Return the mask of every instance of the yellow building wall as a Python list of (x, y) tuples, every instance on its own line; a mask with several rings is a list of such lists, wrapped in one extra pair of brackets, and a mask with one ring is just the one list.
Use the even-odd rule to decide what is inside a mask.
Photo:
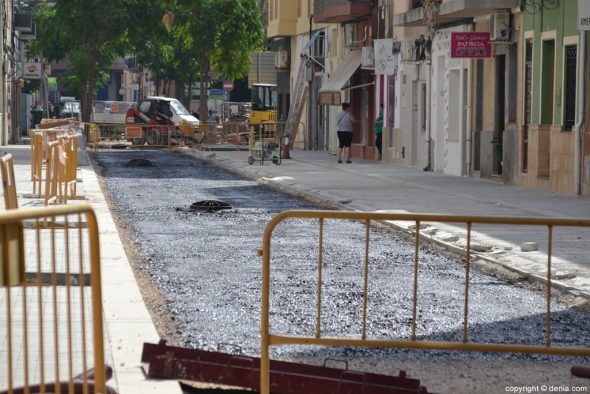
[(271, 38), (274, 37), (283, 37), (296, 35), (297, 21), (297, 0), (291, 0), (287, 1), (283, 0), (269, 0), (267, 19), (268, 23), (267, 30), (267, 37)]

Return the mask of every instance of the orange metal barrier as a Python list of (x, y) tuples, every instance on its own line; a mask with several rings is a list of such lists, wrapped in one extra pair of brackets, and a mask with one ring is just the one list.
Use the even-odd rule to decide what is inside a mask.
[[(557, 347), (552, 345), (551, 338), (552, 255), (553, 239), (553, 231), (555, 227), (590, 227), (590, 219), (545, 218), (466, 216), (365, 212), (327, 211), (284, 211), (275, 216), (267, 225), (264, 231), (261, 255), (263, 264), (262, 280), (261, 329), (261, 394), (269, 394), (269, 346), (285, 345), (363, 346), (368, 347), (426, 349), (490, 352), (531, 353), (578, 356), (590, 356), (590, 348), (568, 347)], [(545, 345), (470, 342), (468, 337), (469, 317), (469, 299), (471, 260), (471, 234), (473, 224), (516, 225), (543, 226), (547, 229), (546, 325), (545, 330)], [(418, 302), (418, 284), (420, 236), (420, 225), (426, 222), (447, 223), (461, 223), (466, 225), (465, 268), (463, 324), (463, 342), (419, 340), (416, 333)], [(278, 224), (292, 218), (318, 221), (318, 242), (315, 336), (290, 336), (271, 333), (270, 328), (271, 239), (273, 232)], [(369, 274), (369, 238), (371, 225), (388, 221), (402, 221), (415, 223), (414, 238), (415, 250), (414, 254), (412, 315), (410, 339), (399, 339), (385, 340), (368, 337), (366, 330)], [(321, 331), (322, 305), (322, 278), (324, 231), (324, 223), (328, 220), (354, 220), (365, 224), (365, 244), (361, 333), (360, 337), (336, 338), (323, 336)]]
[(43, 138), (43, 132), (33, 132), (31, 142), (31, 179), (33, 183), (33, 195), (36, 195), (41, 196), (42, 168), (44, 159)]
[(65, 166), (63, 172), (64, 176), (63, 180), (64, 196), (64, 202), (67, 202), (68, 198), (75, 199), (77, 196), (77, 171), (78, 159), (77, 161), (78, 153), (78, 140), (77, 136), (68, 135), (65, 139), (64, 143), (65, 159)]
[(61, 168), (60, 163), (65, 154), (61, 141), (58, 140), (49, 142), (47, 152), (47, 160), (45, 176), (44, 201), (46, 205), (54, 204), (63, 201), (63, 192), (59, 182), (60, 176), (61, 178), (60, 171)]
[[(110, 393), (115, 392), (106, 386), (108, 368), (105, 364), (104, 350), (99, 240), (96, 217), (91, 207), (85, 204), (78, 205), (6, 210), (0, 213), (0, 341), (3, 345), (0, 354), (0, 392), (63, 393)], [(70, 225), (57, 227), (59, 221)]]
[(18, 201), (17, 197), (15, 177), (14, 172), (14, 166), (13, 159), (11, 154), (7, 154), (0, 158), (2, 179), (4, 195), (4, 201), (5, 209), (18, 209)]
[[(33, 184), (33, 194), (23, 196), (29, 198), (44, 198), (46, 205), (57, 202), (66, 203), (69, 198), (75, 199), (77, 195), (78, 134), (72, 134), (70, 129), (55, 129), (36, 130), (32, 132), (31, 149), (31, 177)], [(45, 165), (45, 177), (43, 181), (42, 177), (44, 163)]]

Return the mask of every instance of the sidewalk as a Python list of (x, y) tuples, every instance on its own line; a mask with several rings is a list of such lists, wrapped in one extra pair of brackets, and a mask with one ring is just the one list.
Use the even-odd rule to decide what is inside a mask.
[[(494, 181), (451, 176), (381, 162), (356, 160), (351, 164), (337, 164), (335, 156), (324, 152), (295, 150), (291, 153), (292, 159), (283, 159), (281, 166), (270, 163), (247, 165), (248, 151), (216, 150), (213, 145), (210, 151), (187, 150), (190, 154), (245, 177), (293, 195), (299, 196), (325, 207), (349, 210), (448, 214), (463, 215), (590, 218), (590, 199), (505, 185)], [(547, 235), (547, 227), (512, 226), (508, 227), (478, 225), (473, 228), (472, 244), (477, 251), (474, 259), (496, 268), (500, 266), (516, 274), (521, 279), (546, 282), (547, 272)], [(554, 286), (584, 301), (590, 301), (590, 262), (587, 256), (590, 243), (590, 228), (560, 228), (555, 230), (552, 263), (552, 282)], [(451, 250), (465, 250), (465, 228), (441, 223), (432, 223), (422, 231), (423, 235)], [(521, 245), (532, 242), (538, 243), (538, 251), (521, 251)], [(396, 222), (391, 224), (408, 232), (413, 223)]]
[[(149, 380), (145, 377), (141, 368), (141, 354), (144, 342), (157, 343), (160, 339), (143, 300), (117, 230), (94, 171), (86, 159), (78, 168), (77, 194), (84, 198), (67, 202), (73, 204), (82, 202), (91, 204), (97, 217), (100, 241), (103, 305), (105, 328), (105, 354), (107, 362), (113, 369), (114, 377), (106, 383), (122, 394), (173, 393), (182, 393), (178, 383), (172, 380)], [(2, 154), (11, 153), (14, 159), (16, 184), (19, 197), (19, 208), (43, 206), (43, 202), (38, 199), (23, 199), (23, 195), (32, 193), (30, 154), (30, 145), (2, 146)], [(0, 203), (3, 209), (3, 199)]]

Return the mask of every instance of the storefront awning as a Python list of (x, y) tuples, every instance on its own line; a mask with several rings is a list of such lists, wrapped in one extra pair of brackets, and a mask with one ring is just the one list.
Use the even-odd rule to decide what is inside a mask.
[(343, 87), (361, 64), (362, 58), (362, 52), (359, 50), (353, 50), (346, 55), (340, 62), (336, 69), (319, 90), (320, 96), (320, 104), (325, 105), (340, 105), (340, 94)]

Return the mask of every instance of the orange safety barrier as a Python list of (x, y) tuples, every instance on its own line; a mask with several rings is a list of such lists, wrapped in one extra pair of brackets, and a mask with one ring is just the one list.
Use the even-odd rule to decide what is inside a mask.
[[(85, 204), (78, 205), (6, 210), (0, 213), (0, 322), (0, 341), (3, 345), (0, 354), (0, 393), (116, 393), (105, 384), (112, 371), (105, 363), (102, 305), (99, 239), (96, 217), (91, 207)], [(53, 226), (59, 220), (71, 225), (63, 227)], [(24, 227), (27, 223), (35, 226)], [(50, 223), (47, 228), (42, 223)]]
[(18, 203), (14, 170), (13, 158), (11, 154), (7, 154), (0, 158), (2, 179), (4, 195), (4, 201), (5, 209), (18, 209)]
[(78, 140), (77, 136), (70, 135), (65, 138), (64, 151), (65, 149), (65, 163), (63, 183), (65, 203), (69, 198), (74, 199), (77, 197), (77, 167), (78, 163), (77, 159), (78, 147)]
[(60, 162), (65, 159), (65, 153), (61, 141), (57, 140), (49, 143), (47, 153), (47, 160), (45, 176), (45, 186), (44, 199), (45, 205), (54, 204), (63, 201), (63, 192), (59, 182), (61, 169)]
[[(344, 346), (470, 351), (483, 352), (530, 353), (590, 357), (590, 348), (580, 347), (555, 346), (552, 342), (552, 264), (554, 237), (554, 228), (562, 227), (590, 228), (590, 219), (507, 217), (475, 216), (366, 212), (293, 210), (279, 213), (267, 225), (264, 231), (262, 250), (261, 331), (261, 372), (260, 393), (268, 394), (270, 389), (269, 378), (269, 346), (294, 345)], [(469, 339), (469, 302), (474, 302), (470, 297), (470, 274), (472, 266), (472, 229), (475, 224), (494, 225), (538, 226), (547, 230), (547, 268), (545, 302), (546, 313), (545, 320), (545, 339), (543, 344), (507, 343), (476, 342)], [(419, 255), (422, 223), (440, 223), (465, 224), (466, 228), (464, 291), (462, 329), (463, 337), (461, 341), (438, 341), (421, 339), (417, 334), (418, 312), (418, 291), (420, 263)], [(270, 328), (270, 286), (272, 281), (271, 274), (271, 241), (274, 229), (289, 219), (308, 220), (318, 223), (317, 238), (317, 285), (315, 293), (315, 332), (311, 336), (273, 333)], [(370, 244), (369, 240), (371, 226), (383, 222), (413, 222), (414, 244), (413, 275), (407, 279), (413, 286), (410, 326), (410, 338), (398, 337), (394, 331), (390, 332), (391, 338), (371, 337), (367, 331), (369, 288), (371, 271), (369, 267)], [(344, 337), (331, 337), (322, 332), (322, 317), (324, 269), (324, 223), (328, 221), (357, 221), (364, 224), (364, 261), (360, 262), (363, 273), (359, 280), (361, 290), (360, 334)], [(282, 249), (280, 254), (289, 256), (288, 252)], [(301, 236), (308, 237), (309, 233)]]
[(38, 195), (36, 196), (41, 197), (42, 189), (42, 170), (44, 158), (43, 137), (43, 132), (33, 132), (31, 140), (31, 179), (33, 183), (33, 195)]

